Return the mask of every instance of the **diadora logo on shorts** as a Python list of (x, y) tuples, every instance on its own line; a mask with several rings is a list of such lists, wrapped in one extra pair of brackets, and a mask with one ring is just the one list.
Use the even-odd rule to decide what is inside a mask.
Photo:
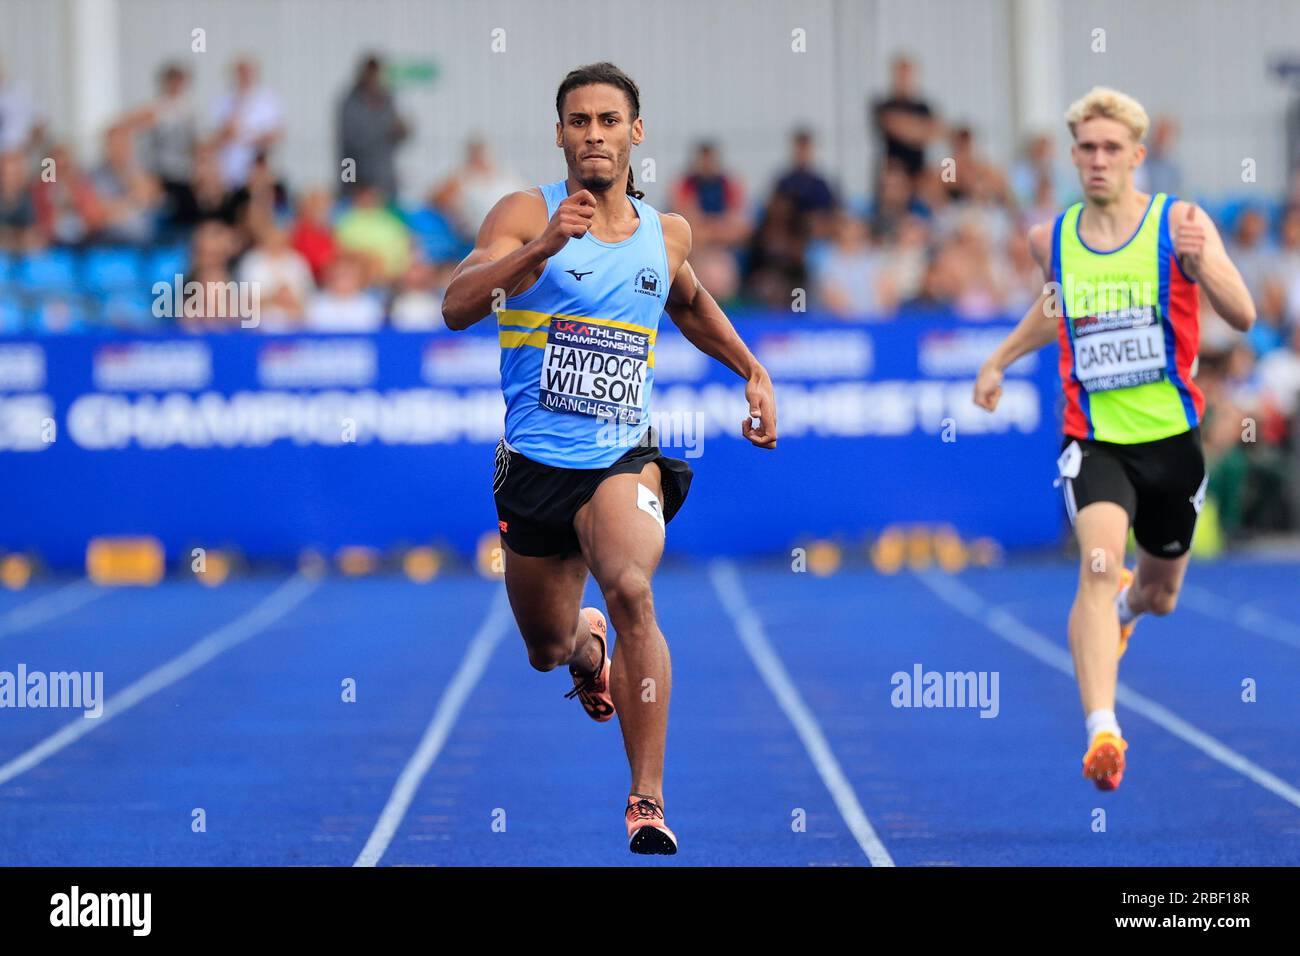
[(661, 293), (661, 279), (656, 270), (648, 267), (641, 269), (636, 275), (633, 285), (635, 292), (659, 297)]

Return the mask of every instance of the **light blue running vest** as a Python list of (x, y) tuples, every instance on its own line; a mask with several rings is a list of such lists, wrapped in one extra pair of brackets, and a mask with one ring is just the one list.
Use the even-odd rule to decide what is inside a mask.
[[(670, 281), (665, 243), (658, 211), (647, 203), (629, 196), (641, 220), (634, 234), (619, 243), (604, 242), (590, 233), (571, 240), (546, 262), (539, 280), (524, 292), (506, 299), (498, 313), (501, 382), (506, 405), (505, 439), (508, 447), (542, 464), (568, 468), (605, 468), (622, 456), (649, 428), (649, 407), (654, 375), (654, 350), (659, 320), (666, 304)], [(540, 186), (549, 219), (568, 194), (564, 180)]]

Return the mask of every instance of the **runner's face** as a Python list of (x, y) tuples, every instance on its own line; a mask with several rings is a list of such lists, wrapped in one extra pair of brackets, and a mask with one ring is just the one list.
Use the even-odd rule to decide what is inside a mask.
[(1071, 155), (1078, 172), (1085, 196), (1093, 201), (1112, 202), (1130, 188), (1133, 171), (1141, 163), (1146, 151), (1144, 146), (1136, 142), (1127, 127), (1118, 121), (1098, 116), (1077, 125)]
[(583, 187), (595, 191), (603, 191), (626, 182), (631, 149), (642, 138), (642, 122), (639, 117), (633, 122), (630, 118), (630, 103), (622, 90), (608, 84), (596, 84), (571, 90), (566, 96), (562, 121), (557, 123), (557, 146), (563, 148), (570, 175)]

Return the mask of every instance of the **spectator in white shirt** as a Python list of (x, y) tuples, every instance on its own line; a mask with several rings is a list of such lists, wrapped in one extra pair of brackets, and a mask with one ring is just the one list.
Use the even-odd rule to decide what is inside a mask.
[(212, 117), (216, 129), (214, 140), (219, 149), (219, 161), (224, 181), (228, 188), (233, 189), (245, 185), (257, 154), (268, 152), (282, 134), (283, 113), (278, 97), (266, 87), (259, 84), (258, 67), (251, 58), (244, 57), (235, 61), (233, 68), (234, 88), (216, 103)]
[(25, 90), (12, 85), (5, 73), (4, 64), (0, 61), (0, 153), (12, 151), (25, 151), (40, 134), (41, 123), (35, 106)]
[(528, 184), (514, 173), (497, 165), (490, 155), (486, 142), (472, 138), (467, 144), (465, 161), (444, 181), (435, 188), (429, 199), (431, 205), (450, 219), (456, 231), (463, 239), (472, 240), (486, 216), (499, 199), (511, 192), (528, 188)]
[(842, 318), (858, 318), (878, 315), (882, 312), (878, 290), (882, 265), (881, 256), (872, 248), (866, 224), (847, 211), (840, 211), (835, 215), (833, 244), (827, 251), (824, 258), (814, 270), (817, 294), (820, 304), (835, 316)]
[(429, 331), (446, 329), (441, 312), (443, 293), (446, 283), (443, 269), (427, 261), (414, 261), (399, 281), (398, 290), (390, 308), (390, 317), (393, 328), (406, 331)]
[(312, 300), (306, 315), (306, 329), (320, 332), (357, 333), (376, 331), (383, 326), (384, 312), (382, 303), (375, 297), (367, 293), (364, 287), (365, 265), (354, 256), (344, 255), (336, 259), (328, 271), (324, 290)]
[(241, 259), (238, 272), (241, 281), (256, 284), (260, 306), (259, 331), (278, 332), (291, 330), (299, 325), (306, 304), (316, 289), (310, 268), (304, 257), (291, 247), (286, 231), (271, 222), (262, 222), (255, 228), (256, 244)]

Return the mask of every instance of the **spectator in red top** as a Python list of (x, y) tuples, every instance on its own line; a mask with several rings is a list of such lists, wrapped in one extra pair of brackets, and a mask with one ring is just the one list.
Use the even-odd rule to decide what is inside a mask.
[(305, 193), (299, 201), (297, 219), (292, 229), (291, 246), (305, 258), (318, 285), (322, 284), (336, 253), (335, 244), (330, 223), (331, 199), (327, 191), (319, 187)]
[(743, 191), (737, 179), (722, 170), (715, 145), (706, 141), (698, 145), (690, 171), (677, 183), (673, 193), (674, 208), (690, 222), (696, 245), (720, 245), (732, 248), (738, 247), (746, 238), (749, 232), (748, 218), (745, 213)]

